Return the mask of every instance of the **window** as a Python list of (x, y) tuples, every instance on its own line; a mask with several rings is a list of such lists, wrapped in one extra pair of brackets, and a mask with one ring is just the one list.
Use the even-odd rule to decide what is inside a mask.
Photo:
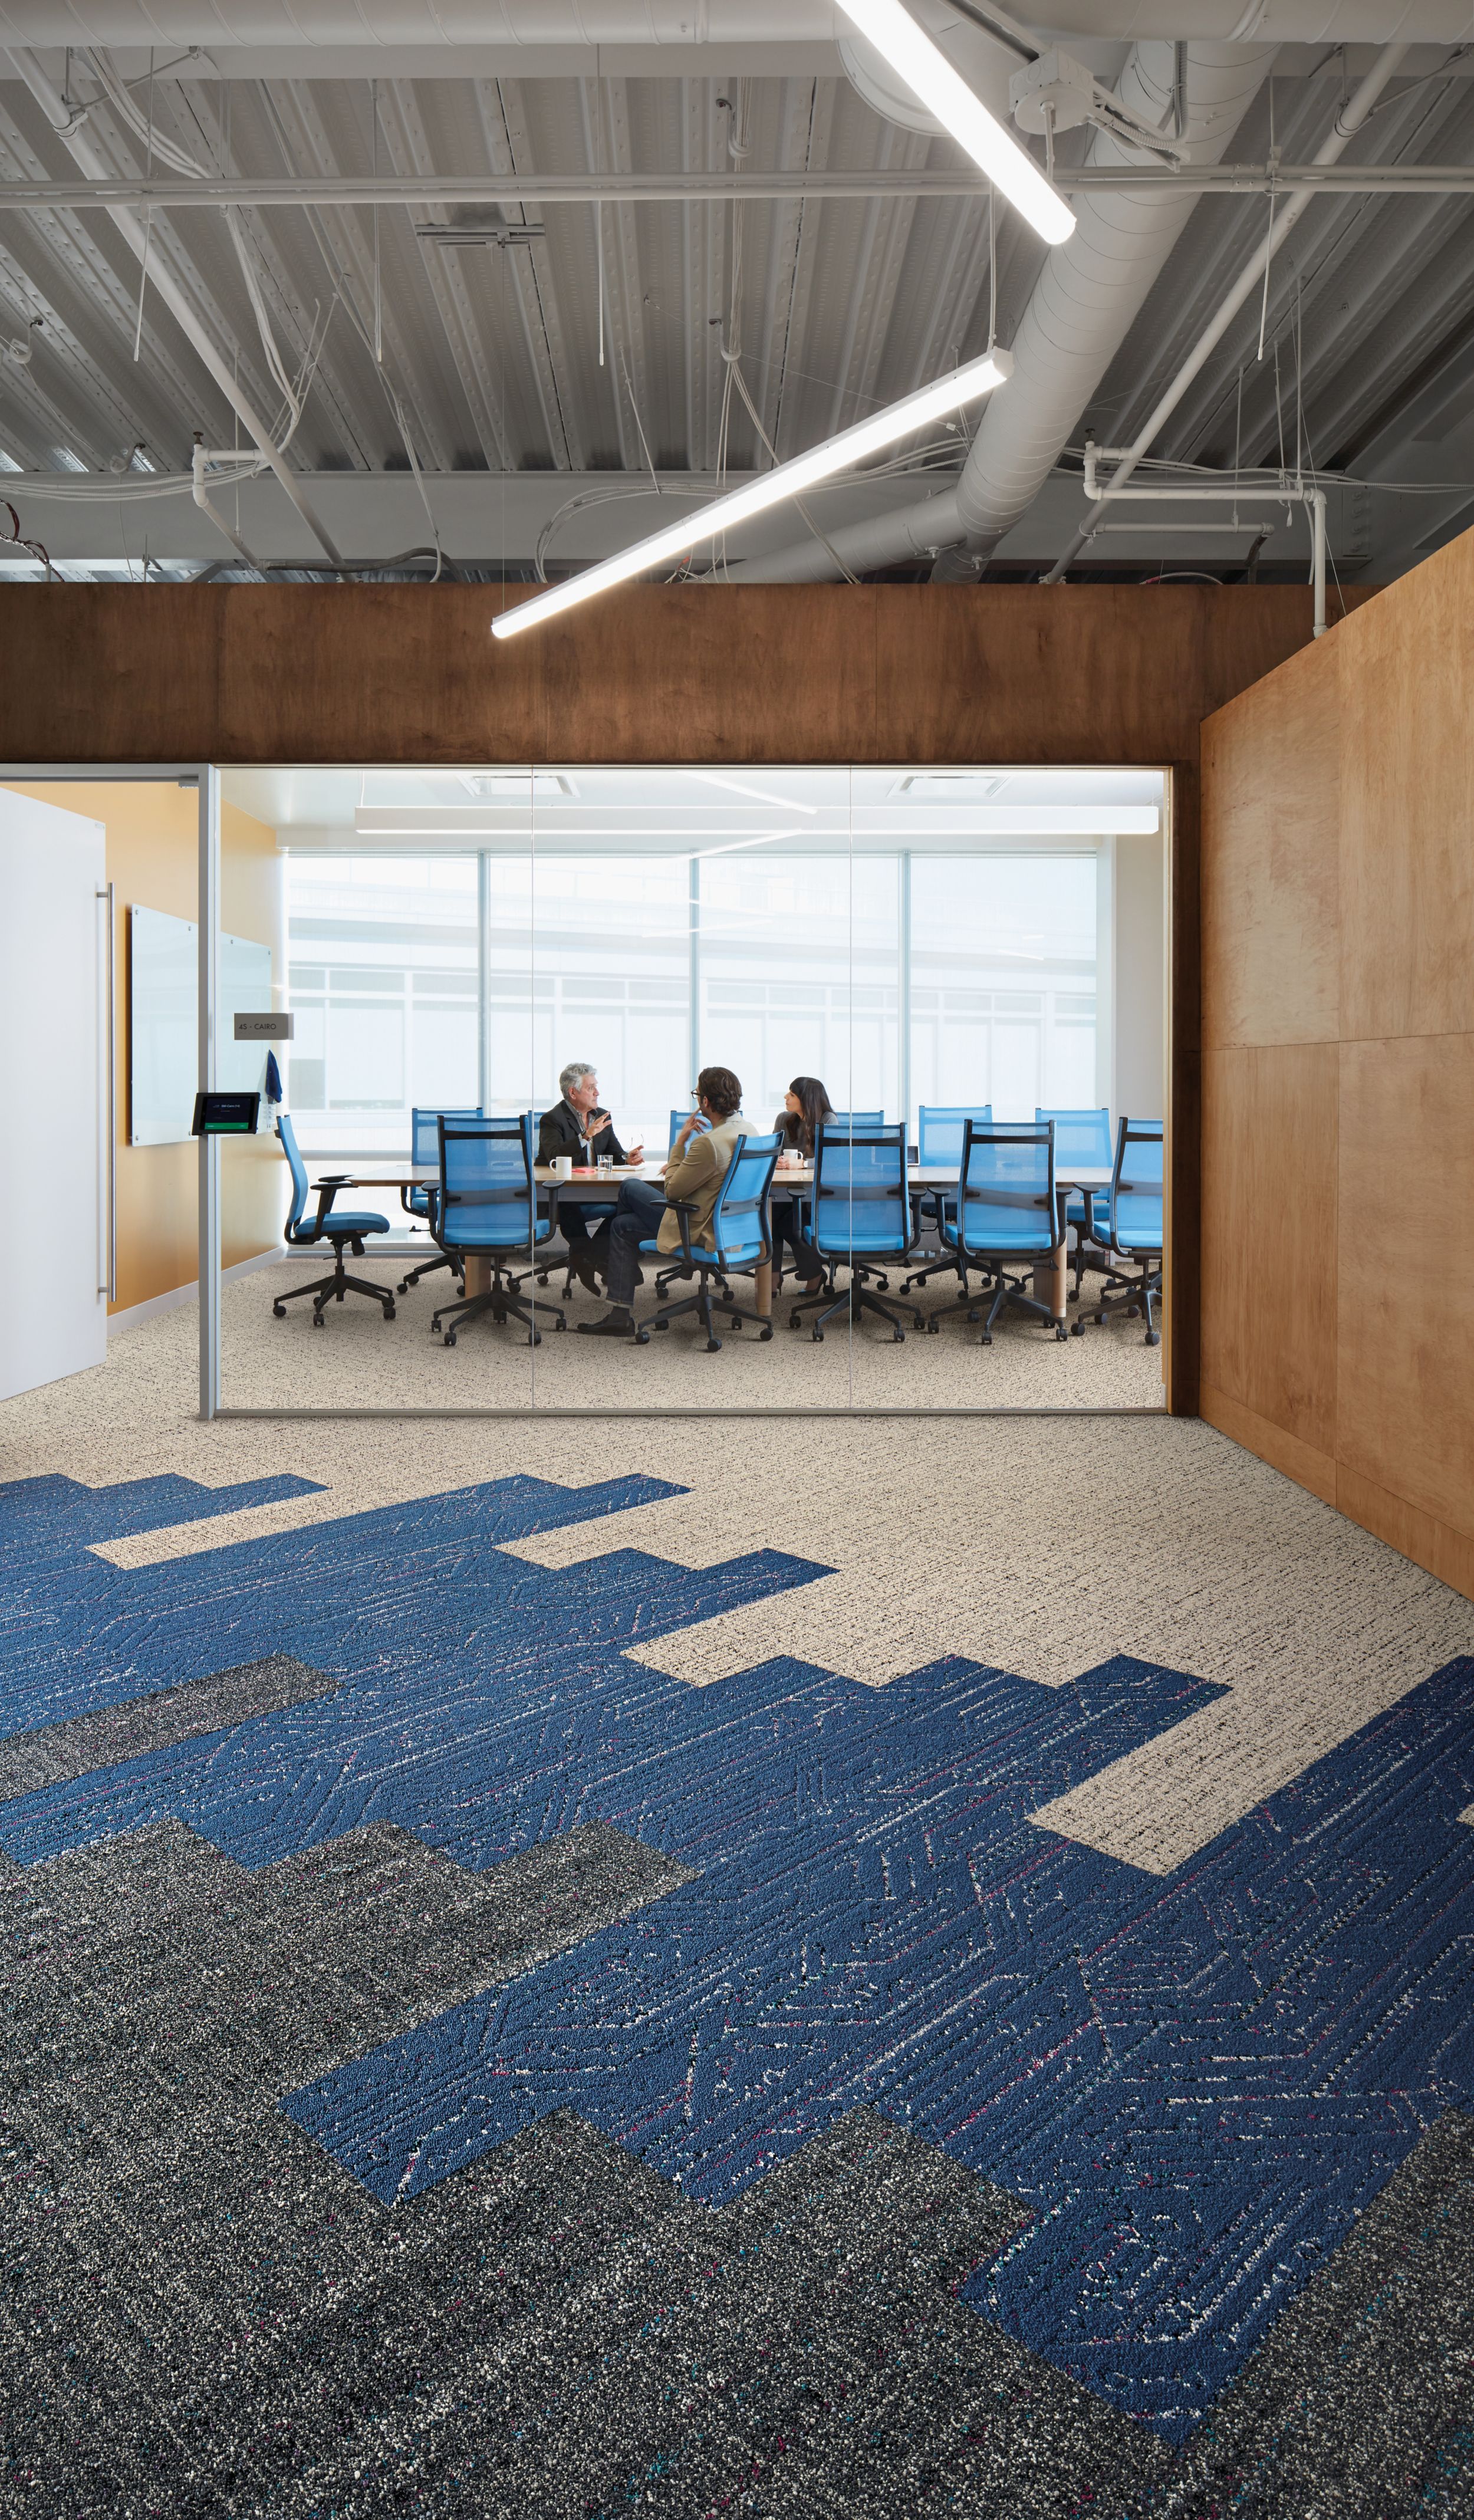
[(1095, 1018), (1097, 883), (1095, 851), (911, 857), (912, 1092), (916, 1102), (954, 1103), (991, 1101), (999, 1119), (1032, 1118), (1036, 1106), (1081, 1107), (1098, 1103)]
[(308, 1152), (404, 1151), (409, 1146), (411, 1105), (478, 1101), (477, 862), (471, 857), (362, 858), (292, 853), (289, 860), (288, 907), (291, 1003), (296, 1024), (285, 1081), (300, 1141)]

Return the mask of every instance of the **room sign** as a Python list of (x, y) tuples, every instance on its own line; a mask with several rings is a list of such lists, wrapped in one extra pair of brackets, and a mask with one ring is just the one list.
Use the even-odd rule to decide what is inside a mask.
[(286, 1012), (238, 1012), (234, 1016), (234, 1039), (238, 1042), (272, 1041), (290, 1041), (293, 1039), (293, 1015)]

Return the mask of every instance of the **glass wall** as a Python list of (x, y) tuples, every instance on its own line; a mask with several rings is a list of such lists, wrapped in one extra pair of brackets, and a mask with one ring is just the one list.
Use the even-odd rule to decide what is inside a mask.
[[(939, 1235), (937, 1186), (911, 1182), (916, 1249), (833, 1275), (834, 1308), (810, 1305), (799, 1246), (753, 1321), (757, 1282), (733, 1282), (727, 1323), (679, 1313), (657, 1341), (590, 1339), (610, 1301), (610, 1237), (622, 1184), (538, 1192), (537, 1237), (502, 1272), (523, 1309), (465, 1318), (411, 1145), (415, 1111), (552, 1112), (568, 1063), (587, 1061), (622, 1146), (643, 1146), (657, 1210), (673, 1114), (687, 1111), (703, 1066), (735, 1071), (749, 1135), (781, 1124), (791, 1080), (818, 1077), (838, 1111), (879, 1112), (902, 1131), (914, 1176), (921, 1105), (991, 1105), (997, 1121), (1088, 1110), (1162, 1114), (1164, 840), (1159, 774), (584, 768), (486, 772), (316, 771), (236, 774), (244, 809), (274, 825), (284, 882), (292, 1042), (282, 1062), (289, 1113), (315, 1199), (326, 1174), (344, 1176), (338, 1199), (385, 1220), (347, 1266), (370, 1286), (327, 1310), (336, 1346), (242, 1322), (226, 1402), (513, 1408), (953, 1406), (1158, 1405), (1160, 1355), (1130, 1354), (1118, 1325), (1074, 1344), (1015, 1304), (1003, 1317), (992, 1360)], [(669, 1219), (664, 1247), (641, 1251), (636, 1328), (650, 1330), (695, 1282), (670, 1279)], [(577, 1275), (573, 1216), (599, 1248), (594, 1277)], [(323, 1249), (289, 1259), (304, 1284)], [(286, 1292), (288, 1324), (310, 1322)]]

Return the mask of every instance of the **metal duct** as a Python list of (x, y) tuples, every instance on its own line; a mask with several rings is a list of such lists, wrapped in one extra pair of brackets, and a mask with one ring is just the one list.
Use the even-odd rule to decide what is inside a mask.
[[(729, 578), (776, 582), (828, 579), (841, 574), (834, 556), (853, 571), (885, 566), (927, 550), (964, 544), (973, 556), (989, 552), (1037, 496), (1197, 203), (1191, 195), (1123, 193), (1078, 196), (1075, 235), (1050, 251), (1012, 344), (1014, 378), (986, 410), (958, 487), (947, 499), (919, 502), (832, 537), (832, 550), (812, 540), (725, 571)], [(1276, 47), (1192, 45), (1184, 64), (1184, 133), (1194, 162), (1217, 163), (1273, 64)], [(1117, 85), (1122, 100), (1160, 125), (1173, 110), (1175, 48), (1151, 42), (1135, 47)], [(1131, 162), (1116, 142), (1097, 132), (1087, 162), (1122, 166)], [(976, 573), (976, 557), (939, 562), (942, 575)]]
[[(164, 50), (194, 44), (224, 53), (252, 48), (376, 51), (386, 47), (507, 48), (710, 46), (723, 74), (737, 67), (745, 46), (849, 41), (854, 31), (830, 0), (358, 0), (355, 6), (340, 0), (0, 0), (0, 44), (55, 49), (60, 44)], [(1379, 43), (1396, 38), (1453, 45), (1468, 39), (1468, 0), (1050, 0), (1045, 15), (1051, 31), (1083, 38), (1240, 42), (1266, 34), (1277, 42)]]

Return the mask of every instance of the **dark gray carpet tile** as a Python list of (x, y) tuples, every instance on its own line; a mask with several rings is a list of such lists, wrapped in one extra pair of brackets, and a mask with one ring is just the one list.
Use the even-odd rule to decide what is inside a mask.
[(0, 1740), (0, 1803), (76, 1779), (84, 1775), (335, 1692), (338, 1681), (281, 1653)]
[(1474, 2118), (1450, 2110), (1435, 2124), (1318, 2274), (1284, 2314), (1184, 2453), (1179, 2491), (1162, 2507), (1184, 2520), (1214, 2520), (1226, 2510), (1256, 2520), (1390, 2520), (1390, 2515), (1474, 2512)]

